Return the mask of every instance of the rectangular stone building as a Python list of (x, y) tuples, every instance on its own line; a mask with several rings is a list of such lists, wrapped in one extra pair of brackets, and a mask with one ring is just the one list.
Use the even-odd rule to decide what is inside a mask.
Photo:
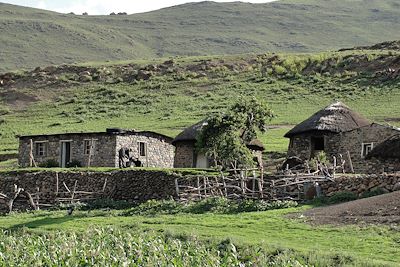
[(141, 131), (114, 129), (107, 129), (107, 132), (79, 133), (71, 133), (48, 135), (19, 136), (19, 165), (22, 167), (36, 166), (57, 165), (60, 167), (68, 167), (74, 165), (97, 167), (120, 167), (121, 163), (121, 155), (125, 156), (127, 151), (129, 151), (129, 157), (146, 167), (173, 168), (175, 147), (171, 144), (172, 138), (158, 133), (147, 131)]

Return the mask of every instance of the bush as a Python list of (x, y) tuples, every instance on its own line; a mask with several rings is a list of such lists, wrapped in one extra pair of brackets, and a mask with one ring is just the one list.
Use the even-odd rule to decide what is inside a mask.
[(55, 160), (52, 159), (48, 160), (40, 164), (39, 163), (39, 167), (46, 168), (54, 168), (59, 167), (59, 163)]
[(366, 198), (375, 196), (387, 193), (387, 190), (386, 190), (382, 188), (376, 188), (369, 191), (365, 192), (361, 194), (361, 198)]
[(81, 209), (85, 210), (102, 209), (106, 208), (119, 210), (126, 209), (132, 207), (133, 204), (123, 200), (118, 200), (120, 201), (109, 199), (110, 198), (107, 198), (103, 199), (97, 199), (89, 202)]
[(208, 198), (198, 201), (194, 201), (187, 203), (182, 203), (172, 200), (150, 200), (137, 206), (132, 208), (125, 213), (125, 215), (145, 215), (168, 214), (186, 213), (199, 214), (209, 213), (228, 214), (243, 212), (265, 211), (267, 210), (287, 208), (296, 206), (299, 204), (294, 201), (279, 201), (269, 202), (261, 200), (239, 200), (241, 201), (230, 200), (226, 198), (218, 197)]
[(332, 204), (351, 201), (358, 199), (358, 197), (355, 193), (346, 191), (342, 191), (342, 192), (335, 193), (334, 195), (329, 198), (329, 203)]
[(75, 168), (82, 167), (82, 165), (80, 161), (73, 159), (75, 160), (73, 160), (69, 162), (68, 163), (66, 167), (69, 168)]

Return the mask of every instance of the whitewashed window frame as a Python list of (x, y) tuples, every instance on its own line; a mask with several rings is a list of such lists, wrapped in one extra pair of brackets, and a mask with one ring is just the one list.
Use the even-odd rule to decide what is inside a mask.
[[(34, 141), (34, 149), (35, 149), (34, 153), (36, 157), (47, 157), (48, 151), (47, 153), (48, 145), (49, 141)], [(39, 152), (38, 149), (38, 145), (43, 145), (42, 149), (43, 149), (41, 153), (37, 153)]]
[[(364, 158), (368, 155), (369, 152), (373, 150), (374, 146), (374, 143), (372, 142), (365, 142), (367, 143), (362, 143), (361, 152), (361, 157)], [(368, 153), (366, 153), (366, 149), (367, 151), (366, 147), (370, 147), (370, 151), (369, 149)]]

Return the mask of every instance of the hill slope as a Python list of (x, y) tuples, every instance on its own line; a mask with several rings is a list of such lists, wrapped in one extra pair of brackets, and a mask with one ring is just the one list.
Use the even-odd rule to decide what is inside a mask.
[(219, 3), (209, 2), (191, 3), (147, 13), (122, 16), (76, 16), (4, 4), (0, 5), (0, 71), (5, 71), (22, 68), (30, 68), (43, 65), (79, 62), (149, 58), (174, 55), (193, 55), (232, 54), (252, 52), (281, 51), (291, 51), (300, 52), (325, 50), (369, 44), (399, 38), (400, 26), (400, 5), (397, 0), (282, 0), (275, 2), (260, 4), (253, 4), (237, 2), (229, 3)]
[(0, 74), (0, 155), (16, 152), (17, 142), (15, 135), (52, 133), (72, 131), (102, 131), (108, 127), (130, 128), (156, 131), (173, 137), (184, 128), (202, 119), (210, 113), (223, 110), (242, 97), (255, 97), (268, 103), (278, 116), (271, 122), (273, 129), (260, 137), (265, 143), (268, 151), (284, 152), (287, 148), (288, 140), (282, 136), (294, 125), (305, 119), (321, 108), (337, 100), (341, 100), (357, 111), (374, 121), (400, 126), (400, 115), (398, 111), (400, 100), (400, 51), (345, 51), (311, 54), (274, 54), (192, 57), (183, 57), (172, 60), (158, 59), (150, 61), (134, 61), (121, 64), (89, 64), (52, 66), (14, 73)]

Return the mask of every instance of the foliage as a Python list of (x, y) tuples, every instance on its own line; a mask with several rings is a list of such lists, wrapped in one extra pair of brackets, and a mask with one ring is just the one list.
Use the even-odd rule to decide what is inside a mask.
[(320, 164), (327, 165), (328, 167), (330, 163), (328, 158), (327, 157), (326, 153), (324, 151), (320, 151), (315, 157), (310, 160), (310, 167), (314, 169), (315, 170), (317, 169), (317, 165)]
[(375, 196), (384, 194), (388, 192), (388, 191), (382, 188), (378, 188), (380, 187), (376, 188), (375, 188), (370, 191), (367, 191), (361, 194), (361, 198), (366, 198)]
[(233, 214), (243, 212), (265, 211), (268, 210), (288, 208), (297, 206), (297, 202), (293, 201), (274, 201), (270, 202), (261, 200), (241, 200), (237, 201), (219, 197), (208, 198), (197, 201), (192, 201), (187, 203), (183, 203), (172, 200), (150, 200), (144, 203), (130, 209), (124, 214), (127, 215), (145, 215), (168, 214), (188, 213), (197, 214), (211, 213), (228, 214)]
[(67, 168), (77, 168), (82, 167), (82, 163), (78, 160), (73, 159), (72, 161), (71, 159), (71, 161), (67, 163)]
[(356, 193), (345, 191), (341, 191), (343, 192), (338, 192), (334, 194), (329, 198), (329, 202), (330, 204), (334, 204), (344, 202), (352, 201), (358, 199), (358, 197)]
[(249, 142), (257, 137), (257, 130), (265, 133), (267, 121), (271, 120), (273, 114), (266, 104), (260, 102), (253, 97), (251, 100), (243, 99), (233, 105), (227, 112), (214, 115), (208, 118), (202, 129), (196, 145), (200, 150), (205, 151), (207, 155), (213, 159), (215, 163), (225, 168), (229, 167), (236, 164), (248, 166), (253, 164), (253, 157), (251, 152), (246, 146)]
[[(319, 253), (311, 253), (299, 252), (292, 249), (272, 248), (267, 249), (262, 247), (237, 244), (230, 239), (226, 239), (218, 242), (214, 241), (206, 242), (194, 236), (183, 235), (177, 236), (169, 234), (157, 234), (152, 231), (146, 232), (134, 232), (111, 227), (101, 228), (90, 228), (84, 232), (58, 231), (54, 233), (31, 233), (24, 230), (12, 232), (0, 231), (0, 266), (11, 266), (179, 266), (183, 267), (212, 266), (235, 266), (239, 267), (254, 266), (355, 266), (359, 263), (352, 257), (340, 254), (332, 255), (326, 255)], [(363, 266), (373, 266), (365, 261)]]
[(59, 163), (56, 160), (50, 159), (46, 161), (40, 164), (39, 163), (39, 167), (46, 168), (55, 168), (59, 167)]

